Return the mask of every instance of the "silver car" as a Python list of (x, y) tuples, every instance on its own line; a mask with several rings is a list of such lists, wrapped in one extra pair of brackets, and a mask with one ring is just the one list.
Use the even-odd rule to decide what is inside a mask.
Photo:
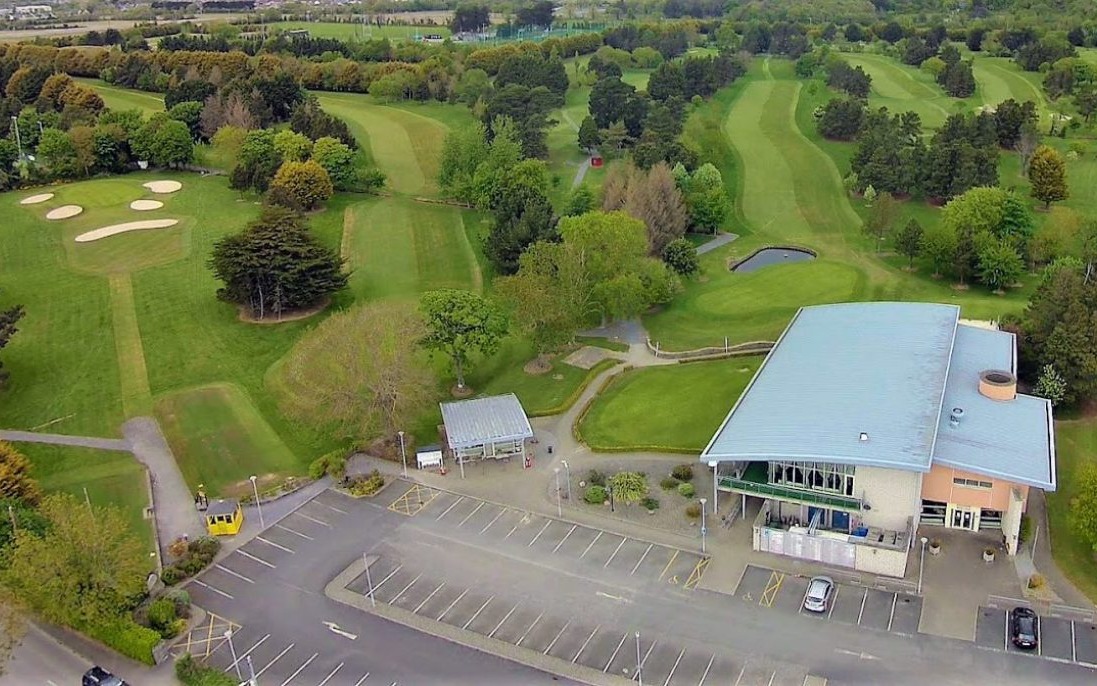
[(803, 600), (803, 608), (808, 611), (819, 613), (827, 612), (834, 593), (835, 585), (833, 580), (826, 576), (815, 576), (809, 582), (808, 587)]

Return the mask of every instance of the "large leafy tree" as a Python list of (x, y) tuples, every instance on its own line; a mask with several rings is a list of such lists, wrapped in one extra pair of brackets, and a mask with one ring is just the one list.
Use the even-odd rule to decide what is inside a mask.
[[(17, 324), (25, 313), (24, 309), (21, 304), (4, 310), (0, 310), (0, 351), (7, 345), (14, 334), (18, 332)], [(0, 387), (2, 387), (8, 378), (8, 374), (3, 368), (2, 360), (0, 363)]]
[(311, 210), (318, 207), (331, 197), (334, 192), (332, 182), (325, 168), (313, 160), (303, 162), (288, 161), (283, 163), (275, 175), (271, 183), (268, 196), (271, 201), (296, 209)]
[(309, 231), (298, 213), (279, 207), (266, 207), (258, 219), (250, 223), (243, 232), (223, 238), (215, 244), (209, 262), (210, 268), (223, 285), (217, 292), (219, 299), (246, 307), (254, 317), (280, 316), (287, 311), (314, 306), (346, 286), (347, 278), (341, 258), (333, 251), (321, 245)]
[(320, 137), (312, 147), (312, 159), (327, 171), (335, 190), (353, 190), (356, 180), (356, 170), (354, 160), (354, 151), (338, 140), (332, 137)]
[(630, 177), (624, 208), (626, 212), (643, 222), (646, 228), (649, 244), (649, 254), (659, 256), (670, 242), (684, 235), (689, 221), (689, 213), (669, 167), (663, 161), (654, 166), (647, 172), (636, 171)]
[(50, 621), (80, 628), (108, 622), (117, 618), (133, 606), (145, 590), (147, 555), (137, 537), (133, 535), (125, 518), (116, 507), (90, 508), (69, 494), (50, 495), (42, 501), (41, 511), (50, 525), (42, 535), (20, 529), (9, 555), (8, 564), (2, 575), (6, 587), (31, 609)]
[(911, 218), (895, 236), (895, 242), (897, 251), (908, 258), (908, 268), (912, 268), (914, 259), (921, 254), (924, 231), (922, 226), (915, 218)]
[(1024, 272), (1024, 262), (1014, 247), (1005, 241), (992, 238), (983, 242), (978, 251), (978, 260), (977, 271), (980, 281), (996, 292), (1014, 285)]
[(1028, 168), (1028, 176), (1032, 187), (1031, 191), (1034, 198), (1044, 202), (1045, 209), (1049, 207), (1051, 202), (1066, 200), (1069, 196), (1069, 190), (1066, 181), (1066, 172), (1065, 163), (1061, 155), (1054, 149), (1048, 146), (1039, 146), (1033, 155)]
[(406, 302), (374, 302), (335, 314), (310, 331), (293, 349), (279, 372), (282, 380), (279, 405), (290, 417), (321, 430), (331, 431), (343, 438), (368, 441), (378, 436), (391, 436), (420, 417), (435, 401), (436, 381), (429, 365), (420, 359), (424, 354), (416, 342), (427, 333), (422, 317)]
[(269, 129), (260, 129), (247, 132), (240, 147), (236, 165), (230, 175), (230, 186), (239, 190), (253, 189), (259, 192), (265, 192), (283, 160), (278, 152), (274, 142), (275, 132)]
[(426, 334), (419, 339), (424, 348), (444, 353), (454, 365), (458, 388), (465, 388), (465, 374), (473, 354), (490, 355), (496, 351), (507, 332), (508, 324), (506, 316), (490, 301), (473, 292), (453, 289), (441, 289), (423, 293), (420, 299), (420, 310), (426, 322)]
[(552, 206), (546, 194), (549, 183), (547, 169), (544, 163), (539, 160), (526, 159), (515, 165), (503, 179), (493, 199), (494, 224), (485, 241), (485, 254), (500, 274), (510, 274), (517, 271), (519, 257), (529, 246), (538, 241), (553, 238), (555, 229), (555, 218)]
[(11, 444), (0, 441), (0, 498), (16, 500), (31, 505), (36, 505), (42, 497), (41, 490), (36, 480), (31, 477), (31, 465), (28, 459)]
[(712, 163), (705, 163), (690, 175), (684, 186), (686, 204), (688, 208), (691, 226), (696, 230), (717, 232), (723, 224), (731, 210), (731, 203), (720, 171)]

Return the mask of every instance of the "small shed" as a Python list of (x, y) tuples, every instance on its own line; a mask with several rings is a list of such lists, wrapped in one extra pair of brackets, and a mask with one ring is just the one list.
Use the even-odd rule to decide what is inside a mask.
[(215, 536), (224, 535), (234, 535), (238, 533), (243, 524), (244, 519), (241, 507), (238, 501), (231, 499), (227, 500), (219, 500), (209, 503), (208, 507), (204, 513), (208, 533)]
[(497, 459), (523, 453), (526, 440), (532, 438), (534, 434), (526, 414), (518, 398), (512, 393), (440, 404), (445, 431), (447, 447), (460, 463), (473, 459)]
[(435, 467), (439, 468), (442, 466), (443, 456), (442, 447), (436, 443), (431, 445), (421, 446), (416, 451), (416, 460), (417, 468), (421, 469), (431, 467)]

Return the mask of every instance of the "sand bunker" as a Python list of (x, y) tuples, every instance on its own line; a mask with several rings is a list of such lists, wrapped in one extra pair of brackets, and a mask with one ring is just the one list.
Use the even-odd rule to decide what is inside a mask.
[(142, 185), (154, 193), (163, 194), (178, 192), (182, 187), (180, 182), (172, 180), (163, 180), (159, 181), (153, 181)]
[(162, 202), (154, 200), (145, 200), (136, 200), (130, 203), (129, 207), (134, 210), (141, 211), (145, 211), (154, 210), (162, 208), (164, 204)]
[(88, 242), (127, 232), (140, 230), (166, 228), (176, 225), (179, 220), (175, 219), (161, 219), (157, 220), (151, 220), (131, 222), (103, 227), (78, 235), (75, 239), (76, 242)]
[(76, 205), (65, 205), (49, 211), (46, 215), (46, 218), (50, 220), (57, 220), (70, 218), (78, 215), (83, 212), (83, 207)]
[(54, 198), (54, 193), (45, 193), (31, 196), (25, 198), (20, 201), (20, 205), (29, 205), (42, 203)]

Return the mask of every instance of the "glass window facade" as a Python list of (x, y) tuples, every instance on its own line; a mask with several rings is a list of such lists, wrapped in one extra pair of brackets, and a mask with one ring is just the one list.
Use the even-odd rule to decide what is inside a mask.
[(770, 462), (768, 466), (769, 470), (769, 483), (853, 497), (855, 492), (854, 478), (855, 474), (855, 466), (820, 462)]

